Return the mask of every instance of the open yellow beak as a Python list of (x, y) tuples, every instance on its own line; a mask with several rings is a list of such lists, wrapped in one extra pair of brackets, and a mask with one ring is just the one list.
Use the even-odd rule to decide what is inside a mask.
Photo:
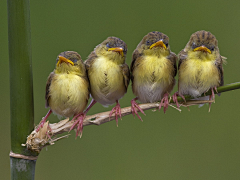
[(209, 52), (207, 53), (211, 54), (211, 52), (208, 48), (204, 46), (202, 46), (195, 48), (194, 51), (198, 51)]
[(74, 63), (70, 60), (69, 60), (66, 58), (62, 56), (59, 56), (59, 59), (57, 65), (58, 67), (62, 62), (69, 63), (73, 66), (74, 66)]
[(123, 57), (124, 56), (123, 52), (123, 48), (119, 47), (115, 48), (109, 48), (108, 51), (112, 51), (120, 53)]
[(159, 41), (158, 41), (150, 46), (150, 49), (154, 48), (152, 47), (160, 46), (164, 48), (165, 49), (166, 49), (166, 45), (164, 44), (162, 40), (161, 40)]

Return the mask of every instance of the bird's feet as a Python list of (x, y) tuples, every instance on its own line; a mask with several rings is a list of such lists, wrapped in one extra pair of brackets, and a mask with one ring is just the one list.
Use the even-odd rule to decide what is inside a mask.
[(167, 93), (166, 92), (161, 100), (161, 103), (159, 105), (159, 111), (163, 105), (164, 108), (164, 113), (165, 113), (168, 107), (169, 103), (169, 99), (168, 98), (169, 94)]
[[(211, 88), (212, 94), (213, 95), (209, 95), (209, 101), (214, 100), (215, 100), (215, 95), (214, 91), (215, 89), (216, 93), (218, 93), (216, 85), (214, 88)], [(209, 113), (210, 111), (212, 102), (210, 102), (209, 105)]]
[(142, 114), (146, 115), (143, 110), (142, 110), (136, 102), (137, 98), (135, 98), (131, 100), (131, 110), (134, 117), (135, 117), (135, 113), (137, 117), (142, 121), (143, 121), (139, 114), (138, 114), (137, 110), (139, 110)]
[(87, 113), (91, 108), (97, 101), (96, 102), (93, 98), (90, 104), (87, 108), (83, 113), (80, 113), (74, 116), (72, 120), (73, 122), (76, 118), (77, 119), (71, 127), (69, 131), (71, 131), (77, 124), (77, 128), (76, 137), (80, 134), (80, 138), (82, 136), (83, 126), (83, 121), (85, 118)]
[(43, 128), (44, 123), (45, 125), (46, 119), (42, 119), (37, 128), (36, 131), (37, 132), (42, 128)]
[(118, 126), (118, 117), (116, 116), (120, 115), (119, 116), (122, 120), (121, 115), (121, 108), (119, 103), (118, 100), (116, 106), (112, 109), (109, 115), (109, 120), (110, 118), (114, 112), (115, 114), (115, 118), (117, 126)]
[[(42, 119), (37, 128), (36, 131), (37, 132), (42, 128), (43, 128), (44, 125), (47, 119), (50, 115), (52, 112), (53, 111), (49, 110), (45, 117)], [(52, 131), (50, 127), (49, 126), (48, 124), (48, 128), (50, 132)]]
[(81, 139), (82, 135), (83, 127), (83, 120), (85, 119), (86, 115), (85, 111), (84, 113), (80, 113), (74, 116), (72, 120), (73, 122), (74, 120), (74, 122), (69, 131), (70, 131), (76, 126), (77, 126), (76, 139), (79, 134)]
[(186, 103), (185, 97), (178, 92), (174, 93), (172, 97), (174, 102), (175, 102), (177, 107), (179, 108), (180, 106), (178, 102), (177, 97), (178, 96), (182, 97), (182, 98)]

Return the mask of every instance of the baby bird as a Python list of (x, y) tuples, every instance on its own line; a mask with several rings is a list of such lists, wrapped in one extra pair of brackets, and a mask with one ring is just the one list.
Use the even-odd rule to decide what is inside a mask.
[(89, 97), (89, 83), (86, 72), (85, 66), (82, 60), (80, 55), (76, 52), (72, 51), (66, 51), (59, 54), (56, 61), (56, 67), (53, 72), (50, 73), (46, 86), (46, 92), (45, 96), (46, 104), (46, 108), (50, 107), (50, 109), (46, 116), (43, 118), (40, 124), (37, 129), (37, 132), (42, 127), (46, 120), (52, 112), (60, 117), (68, 117), (75, 116), (74, 119), (77, 118), (77, 123), (74, 123), (74, 127), (78, 122), (78, 126), (76, 136), (78, 136), (79, 132), (82, 133), (83, 121), (85, 117), (86, 113), (83, 112), (87, 105)]
[(127, 46), (124, 41), (116, 37), (109, 37), (100, 44), (96, 46), (85, 62), (86, 67), (90, 83), (90, 92), (93, 99), (91, 103), (87, 109), (88, 111), (97, 101), (104, 106), (110, 105), (116, 102), (117, 103), (110, 113), (109, 118), (115, 111), (115, 119), (118, 126), (118, 119), (117, 115), (121, 116), (121, 108), (119, 103), (119, 99), (123, 97), (127, 90), (129, 82), (129, 67), (125, 62), (127, 51)]
[[(211, 89), (212, 93), (209, 97), (200, 98), (206, 100), (209, 98), (209, 100), (215, 99), (214, 90), (215, 89), (217, 93), (217, 87), (223, 86), (224, 82), (223, 77), (223, 68), (222, 66), (223, 62), (223, 58), (220, 54), (218, 46), (218, 42), (214, 35), (207, 31), (201, 30), (203, 31), (198, 31), (192, 34), (189, 41), (183, 50), (179, 54), (179, 60), (178, 67), (179, 71), (178, 92), (174, 94), (173, 99), (176, 103), (179, 108), (177, 100), (177, 95), (190, 95), (195, 98), (199, 97), (204, 93)], [(209, 102), (209, 111), (212, 104)]]
[(133, 116), (136, 114), (141, 121), (143, 119), (137, 114), (137, 109), (144, 114), (144, 111), (140, 108), (136, 102), (138, 100), (143, 103), (153, 103), (161, 100), (159, 107), (160, 110), (163, 105), (164, 107), (164, 113), (165, 113), (169, 103), (168, 98), (169, 93), (171, 92), (175, 84), (175, 77), (177, 72), (176, 63), (177, 57), (170, 49), (168, 36), (160, 32), (155, 31), (149, 33), (145, 36), (143, 38), (133, 53), (132, 57), (132, 61), (130, 69), (131, 73), (132, 87), (133, 93), (137, 96), (131, 102), (131, 107)]

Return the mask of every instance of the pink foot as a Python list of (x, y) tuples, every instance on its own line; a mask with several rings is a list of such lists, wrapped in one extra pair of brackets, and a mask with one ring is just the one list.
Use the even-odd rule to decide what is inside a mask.
[(50, 135), (48, 135), (50, 134), (48, 133), (53, 131), (51, 129), (48, 125), (49, 132), (47, 131), (46, 134), (50, 140), (52, 140)]
[(73, 122), (76, 118), (77, 119), (72, 126), (69, 131), (70, 132), (77, 124), (77, 128), (76, 137), (79, 135), (80, 132), (80, 137), (82, 136), (83, 126), (83, 121), (85, 118), (87, 113), (91, 108), (97, 101), (96, 102), (93, 98), (90, 104), (87, 108), (83, 113), (80, 113), (74, 116), (72, 120)]
[(75, 121), (73, 120), (77, 119), (73, 124), (70, 129), (69, 131), (70, 131), (76, 126), (77, 126), (76, 139), (77, 137), (80, 133), (80, 137), (82, 136), (83, 126), (83, 120), (84, 120), (86, 116), (86, 112), (82, 113), (80, 113), (73, 117), (72, 121)]
[(137, 97), (131, 100), (131, 110), (134, 117), (135, 117), (135, 113), (136, 114), (138, 118), (142, 121), (143, 121), (139, 114), (138, 114), (137, 110), (139, 110), (142, 114), (146, 115), (144, 112), (139, 106), (136, 102), (136, 101), (138, 98)]
[[(42, 119), (37, 128), (36, 131), (37, 133), (42, 127), (43, 129), (43, 126), (47, 119), (50, 115), (52, 112), (51, 108), (43, 119)], [(50, 130), (51, 132), (51, 129), (48, 125), (48, 127)]]
[[(212, 94), (213, 95), (209, 95), (209, 99), (211, 102), (212, 99), (215, 100), (215, 96), (214, 89), (218, 94), (217, 87), (213, 87), (215, 88), (211, 88)], [(212, 103), (209, 103), (209, 111), (210, 113), (211, 105)]]
[(116, 116), (120, 115), (119, 116), (122, 120), (121, 115), (121, 108), (119, 103), (117, 99), (116, 103), (118, 103), (116, 105), (112, 110), (109, 115), (109, 120), (110, 118), (114, 112), (115, 114), (115, 118), (117, 126), (118, 126), (118, 117)]
[(215, 85), (214, 89), (216, 92), (217, 93), (218, 93), (217, 88)]
[(171, 97), (173, 97), (173, 100), (176, 104), (179, 109), (180, 106), (178, 102), (177, 97), (178, 96), (182, 97), (182, 98), (186, 103), (185, 97), (178, 92), (174, 93), (175, 94)]
[(162, 99), (161, 98), (161, 102), (159, 106), (159, 111), (163, 105), (164, 108), (164, 113), (165, 113), (168, 107), (169, 103), (168, 97), (168, 93), (165, 93)]
[[(211, 105), (213, 103), (210, 102), (209, 105), (209, 111), (210, 113)], [(212, 95), (209, 95), (209, 100), (211, 101), (212, 99)]]

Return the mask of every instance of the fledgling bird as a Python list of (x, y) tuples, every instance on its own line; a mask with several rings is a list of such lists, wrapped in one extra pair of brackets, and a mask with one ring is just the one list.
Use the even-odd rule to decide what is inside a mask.
[(164, 105), (164, 113), (167, 108), (169, 103), (168, 98), (169, 93), (171, 92), (175, 84), (175, 78), (177, 71), (176, 65), (177, 57), (170, 49), (168, 36), (160, 32), (155, 31), (149, 33), (145, 36), (143, 38), (133, 53), (132, 57), (132, 61), (130, 69), (131, 73), (132, 87), (133, 93), (137, 96), (131, 102), (131, 107), (133, 115), (137, 115), (140, 120), (142, 120), (138, 114), (137, 109), (144, 114), (144, 111), (140, 108), (136, 102), (138, 100), (143, 103), (152, 103), (160, 101), (159, 109)]
[(112, 104), (117, 103), (110, 113), (109, 118), (115, 111), (115, 119), (118, 126), (118, 114), (121, 119), (121, 108), (119, 103), (119, 99), (123, 97), (127, 90), (129, 82), (129, 67), (125, 62), (127, 51), (127, 46), (125, 42), (120, 39), (116, 37), (109, 37), (101, 43), (95, 47), (94, 51), (92, 51), (85, 63), (89, 79), (90, 85), (90, 93), (93, 99), (91, 103), (87, 109), (89, 110), (97, 101), (104, 106), (108, 106)]
[(71, 51), (66, 51), (59, 54), (56, 61), (56, 67), (53, 72), (51, 72), (48, 78), (46, 86), (46, 92), (45, 96), (46, 104), (46, 108), (50, 107), (50, 109), (46, 116), (43, 118), (37, 129), (38, 132), (41, 126), (42, 127), (46, 120), (52, 112), (58, 116), (69, 117), (74, 116), (73, 120), (77, 119), (72, 128), (78, 123), (76, 137), (79, 133), (82, 134), (83, 122), (83, 118), (84, 120), (86, 114), (87, 113), (83, 112), (87, 105), (89, 97), (89, 82), (87, 76), (86, 69), (81, 57), (77, 52)]
[[(183, 50), (179, 54), (179, 61), (178, 65), (179, 75), (178, 88), (178, 92), (174, 94), (173, 99), (176, 103), (179, 108), (177, 100), (177, 95), (190, 95), (195, 98), (199, 97), (204, 93), (211, 89), (212, 95), (206, 97), (200, 98), (205, 100), (210, 99), (208, 100), (215, 99), (214, 90), (215, 89), (217, 93), (217, 87), (223, 86), (224, 82), (223, 75), (223, 67), (222, 67), (224, 59), (220, 54), (218, 46), (218, 42), (214, 35), (207, 31), (201, 30), (203, 31), (198, 31), (192, 34), (189, 41)], [(209, 103), (209, 111), (211, 106), (211, 103)]]

